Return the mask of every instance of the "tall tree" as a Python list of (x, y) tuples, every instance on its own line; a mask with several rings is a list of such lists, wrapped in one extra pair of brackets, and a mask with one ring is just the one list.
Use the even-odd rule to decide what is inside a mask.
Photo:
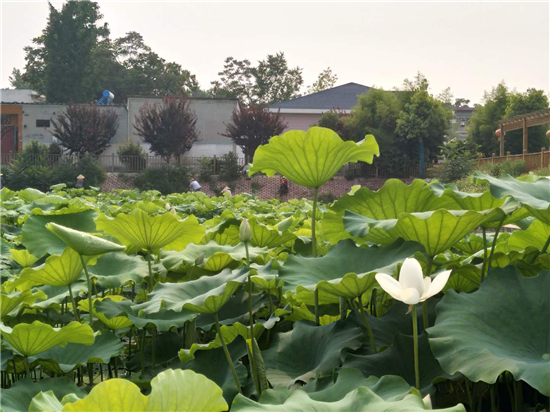
[(317, 123), (318, 126), (328, 128), (334, 131), (344, 140), (353, 140), (354, 136), (351, 129), (350, 125), (349, 125), (351, 117), (343, 111), (339, 110), (331, 110), (322, 114)]
[(298, 67), (289, 69), (285, 54), (281, 52), (274, 55), (269, 55), (263, 60), (259, 61), (254, 67), (249, 60), (239, 60), (229, 57), (225, 60), (223, 72), (219, 72), (220, 79), (212, 83), (211, 94), (217, 97), (231, 97), (239, 99), (247, 104), (257, 104), (264, 105), (290, 99), (299, 96), (299, 92), (303, 82), (302, 69)]
[(191, 149), (192, 145), (198, 140), (199, 133), (196, 128), (197, 117), (190, 107), (188, 99), (180, 94), (180, 97), (168, 96), (164, 97), (161, 103), (155, 103), (151, 105), (147, 103), (141, 107), (139, 114), (135, 118), (136, 123), (134, 127), (138, 135), (143, 138), (144, 142), (150, 144), (151, 151), (162, 157), (168, 163), (172, 155), (179, 162), (182, 155)]
[(74, 104), (71, 102), (64, 113), (57, 115), (57, 120), (52, 120), (53, 130), (51, 135), (58, 139), (65, 150), (72, 154), (85, 154), (89, 153), (95, 155), (101, 154), (109, 145), (110, 140), (114, 137), (118, 128), (118, 117), (116, 113), (113, 109), (105, 108), (101, 108), (93, 104)]
[(339, 77), (331, 71), (333, 70), (329, 67), (324, 70), (319, 74), (317, 79), (308, 89), (308, 94), (314, 93), (334, 87), (335, 84)]
[(234, 110), (232, 116), (231, 123), (226, 124), (226, 132), (221, 135), (231, 138), (233, 142), (241, 148), (245, 156), (247, 162), (251, 162), (257, 148), (261, 145), (268, 143), (270, 138), (281, 133), (286, 129), (287, 125), (280, 114), (270, 112), (264, 107), (255, 105), (248, 107), (239, 102), (239, 107)]
[(399, 139), (399, 144), (403, 144), (411, 154), (417, 151), (420, 161), (420, 176), (424, 178), (425, 159), (434, 160), (437, 158), (438, 148), (443, 145), (450, 126), (450, 122), (452, 117), (452, 111), (446, 107), (438, 100), (430, 96), (426, 90), (419, 89), (412, 97), (410, 103), (406, 104), (404, 108), (399, 115), (396, 125), (396, 134)]

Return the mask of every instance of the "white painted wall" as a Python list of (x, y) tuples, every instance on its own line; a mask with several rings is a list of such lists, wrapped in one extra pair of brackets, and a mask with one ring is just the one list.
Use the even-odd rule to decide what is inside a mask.
[(7, 103), (24, 103), (43, 102), (45, 101), (45, 97), (34, 91), (30, 89), (0, 89), (0, 101)]
[(312, 126), (317, 123), (322, 114), (317, 114), (295, 113), (280, 113), (284, 120), (287, 124), (285, 131), (292, 130), (302, 130), (306, 131)]

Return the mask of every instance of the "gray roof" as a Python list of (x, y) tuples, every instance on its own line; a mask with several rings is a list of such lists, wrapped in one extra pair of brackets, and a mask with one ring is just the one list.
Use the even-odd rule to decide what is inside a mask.
[(369, 90), (369, 87), (355, 83), (349, 83), (335, 87), (308, 95), (270, 105), (270, 109), (323, 109), (327, 110), (336, 109), (349, 110), (357, 104), (359, 95)]

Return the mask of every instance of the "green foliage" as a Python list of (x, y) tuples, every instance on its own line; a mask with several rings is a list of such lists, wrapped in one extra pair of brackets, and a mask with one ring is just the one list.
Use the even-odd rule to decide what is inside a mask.
[[(331, 71), (333, 70), (329, 67), (323, 70), (318, 76), (317, 80), (308, 88), (307, 93), (310, 94), (314, 93), (334, 87), (334, 86), (338, 79), (338, 76)], [(328, 126), (319, 125), (326, 128)]]
[(452, 182), (460, 179), (471, 174), (476, 164), (478, 156), (476, 149), (476, 145), (468, 142), (464, 142), (459, 140), (455, 140), (450, 142), (441, 149), (445, 158), (440, 171), (440, 180), (445, 183)]
[(231, 151), (220, 157), (220, 176), (221, 180), (228, 182), (234, 182), (241, 177), (241, 167), (239, 166), (237, 154)]
[(145, 169), (147, 160), (147, 155), (144, 151), (141, 145), (133, 142), (134, 141), (129, 141), (129, 142), (120, 144), (117, 149), (117, 154), (122, 164), (126, 165), (128, 167), (133, 171), (140, 171)]
[(199, 160), (199, 168), (200, 166), (199, 175), (199, 181), (205, 183), (211, 183), (213, 180), (213, 159), (205, 156), (201, 156)]
[(187, 168), (181, 165), (162, 165), (158, 167), (149, 168), (136, 177), (135, 184), (138, 189), (143, 191), (150, 190), (157, 190), (163, 194), (178, 193), (184, 192), (188, 190), (190, 176)]
[(262, 187), (260, 183), (256, 182), (252, 182), (251, 186), (252, 194), (254, 194), (258, 193), (261, 189)]
[(510, 175), (514, 177), (517, 177), (527, 172), (526, 162), (522, 160), (512, 161), (508, 160), (504, 162), (491, 164), (491, 163), (483, 165), (483, 166), (476, 169), (481, 172), (486, 173), (494, 177), (502, 177), (506, 175)]
[(94, 156), (90, 155), (86, 155), (82, 157), (75, 163), (68, 159), (61, 163), (53, 169), (53, 174), (54, 176), (52, 184), (61, 183), (66, 183), (68, 187), (74, 187), (76, 178), (81, 173), (85, 178), (85, 187), (89, 187), (91, 186), (98, 187), (107, 179), (107, 174), (99, 164)]
[[(329, 111), (322, 114), (317, 123), (318, 126), (330, 129), (334, 131), (344, 140), (354, 140), (349, 125), (348, 125), (350, 118), (347, 114), (333, 109)], [(357, 141), (362, 139), (358, 139)]]
[[(549, 108), (548, 99), (543, 90), (529, 89), (525, 93), (511, 92), (504, 83), (500, 83), (489, 92), (485, 92), (484, 104), (477, 107), (473, 113), (468, 126), (468, 138), (480, 146), (480, 151), (488, 158), (492, 153), (499, 154), (499, 142), (494, 132), (499, 128), (498, 121), (509, 117)], [(545, 134), (548, 129), (544, 126), (529, 127), (529, 152), (539, 152), (541, 147), (549, 147), (549, 140)], [(509, 151), (513, 154), (523, 153), (522, 140), (522, 130), (506, 132), (505, 141), (505, 152)]]
[(319, 202), (327, 204), (330, 204), (336, 200), (337, 198), (335, 195), (329, 192), (330, 193), (324, 193), (319, 195)]

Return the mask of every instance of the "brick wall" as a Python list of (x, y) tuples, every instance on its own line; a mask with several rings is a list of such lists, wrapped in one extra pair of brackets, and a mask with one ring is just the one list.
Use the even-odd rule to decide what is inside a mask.
[[(342, 177), (335, 177), (320, 188), (319, 193), (322, 194), (330, 193), (337, 197), (349, 192), (353, 185), (359, 185), (368, 187), (373, 190), (378, 190), (385, 182), (387, 178), (359, 178), (349, 181)], [(261, 199), (279, 198), (279, 177), (255, 176), (250, 179), (241, 179), (235, 183), (235, 193), (252, 193), (252, 183), (256, 182), (260, 185), (260, 189), (256, 193)], [(133, 179), (137, 176), (132, 174), (127, 174), (122, 177), (115, 173), (108, 173), (108, 178), (101, 186), (102, 191), (111, 191), (117, 189), (134, 189)], [(305, 188), (291, 182), (289, 184), (289, 192), (283, 199), (304, 198), (312, 199), (313, 195), (313, 189)], [(221, 189), (226, 185), (225, 182), (220, 181), (210, 185), (205, 183), (199, 182), (203, 188), (202, 191), (209, 195), (217, 195), (210, 186)], [(412, 182), (413, 178), (400, 179), (408, 184)]]

